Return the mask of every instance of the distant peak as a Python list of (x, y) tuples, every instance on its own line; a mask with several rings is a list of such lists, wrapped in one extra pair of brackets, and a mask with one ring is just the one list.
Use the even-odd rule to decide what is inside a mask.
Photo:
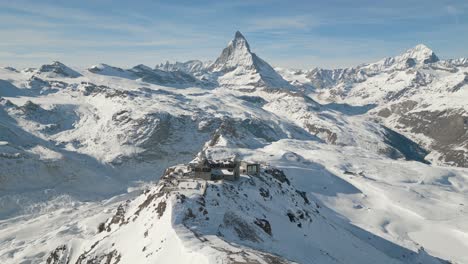
[(413, 65), (416, 64), (424, 64), (433, 63), (439, 61), (439, 59), (433, 51), (427, 46), (423, 44), (419, 44), (414, 47), (410, 49), (409, 49), (402, 54), (395, 58), (399, 61), (406, 61)]
[(98, 63), (100, 64), (94, 65), (88, 68), (88, 71), (95, 73), (100, 73), (109, 71), (114, 70), (123, 71), (123, 69), (112, 66), (107, 64), (102, 63)]
[(139, 64), (135, 66), (131, 69), (138, 70), (150, 71), (154, 70), (150, 67), (143, 64)]
[(58, 61), (53, 61), (52, 64), (45, 64), (40, 67), (38, 71), (40, 73), (50, 73), (63, 77), (68, 77), (75, 78), (81, 76), (81, 74), (72, 69), (68, 67), (64, 64)]
[(51, 61), (53, 62), (49, 64), (45, 64), (40, 67), (51, 67), (66, 68), (67, 66), (59, 61)]

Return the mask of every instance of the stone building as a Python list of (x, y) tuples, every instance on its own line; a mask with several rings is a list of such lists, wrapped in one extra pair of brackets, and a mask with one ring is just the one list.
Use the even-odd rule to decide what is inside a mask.
[(239, 170), (241, 174), (244, 174), (254, 176), (258, 176), (260, 173), (260, 164), (258, 163), (250, 163), (246, 161), (241, 161), (239, 165)]
[(260, 164), (256, 163), (251, 163), (244, 161), (238, 161), (236, 157), (233, 157), (221, 160), (213, 160), (207, 159), (203, 152), (199, 154), (196, 163), (191, 163), (190, 166), (193, 173), (193, 177), (206, 180), (229, 180), (233, 181), (239, 179), (240, 174), (245, 174), (255, 176), (259, 175), (260, 171)]

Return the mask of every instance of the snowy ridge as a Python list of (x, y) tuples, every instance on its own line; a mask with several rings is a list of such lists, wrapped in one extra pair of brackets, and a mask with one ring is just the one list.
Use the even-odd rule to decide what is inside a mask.
[[(421, 44), (397, 56), (384, 59), (378, 62), (345, 69), (328, 70), (324, 69), (315, 69), (308, 71), (296, 71), (281, 69), (283, 76), (310, 96), (319, 102), (334, 104), (346, 104), (369, 109), (368, 114), (373, 118), (381, 118), (381, 123), (407, 136), (432, 152), (429, 158), (437, 163), (467, 167), (468, 148), (467, 144), (468, 130), (465, 124), (468, 114), (468, 109), (465, 101), (468, 95), (467, 84), (468, 69), (465, 58), (453, 60), (439, 60), (435, 53), (426, 46)], [(450, 131), (457, 131), (453, 133), (441, 132), (443, 126), (450, 126)]]
[(194, 74), (196, 74), (200, 72), (205, 71), (208, 66), (212, 64), (213, 63), (209, 61), (207, 62), (203, 62), (199, 60), (189, 60), (191, 61), (170, 63), (169, 61), (166, 61), (166, 63), (162, 63), (158, 65), (156, 65), (155, 69), (158, 69), (166, 71), (181, 71), (188, 72)]

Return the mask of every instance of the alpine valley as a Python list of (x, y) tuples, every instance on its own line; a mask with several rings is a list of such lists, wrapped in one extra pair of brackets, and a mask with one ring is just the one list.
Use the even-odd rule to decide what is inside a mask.
[[(56, 61), (37, 68), (18, 69), (7, 67), (0, 69), (0, 263), (82, 264), (87, 263), (224, 263), (228, 264), (339, 263), (419, 263), (423, 264), (468, 263), (468, 58), (440, 60), (426, 45), (418, 45), (396, 56), (350, 68), (302, 70), (275, 68), (255, 54), (242, 33), (236, 32), (234, 38), (213, 62), (191, 61), (159, 64), (155, 67), (139, 65), (127, 70), (101, 63), (82, 70)], [(259, 164), (260, 171), (255, 174), (243, 172), (235, 179), (203, 179), (190, 177), (190, 164), (233, 159)]]

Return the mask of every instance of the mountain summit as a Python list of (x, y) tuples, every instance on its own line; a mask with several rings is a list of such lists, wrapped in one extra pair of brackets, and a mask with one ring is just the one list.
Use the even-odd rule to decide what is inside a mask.
[(53, 78), (58, 77), (76, 78), (82, 76), (81, 74), (62, 63), (58, 61), (55, 61), (51, 64), (47, 64), (43, 65), (38, 69), (37, 73), (39, 74), (43, 74), (44, 76)]
[(234, 39), (229, 42), (227, 46), (213, 64), (209, 66), (209, 70), (219, 74), (218, 82), (224, 86), (235, 86), (243, 88), (255, 88), (259, 87), (274, 88), (289, 88), (291, 85), (286, 81), (266, 62), (252, 52), (248, 43), (244, 36), (238, 30), (235, 34)]
[(392, 57), (388, 57), (381, 60), (375, 63), (364, 65), (360, 70), (364, 69), (368, 75), (374, 75), (380, 72), (384, 71), (405, 70), (414, 67), (418, 65), (423, 65), (438, 62), (439, 59), (432, 50), (423, 44), (419, 44), (412, 48), (407, 50), (399, 55)]
[(397, 58), (401, 61), (409, 59), (412, 59), (418, 64), (424, 63), (423, 64), (433, 63), (439, 61), (439, 59), (436, 55), (430, 48), (423, 44), (418, 44), (413, 48), (408, 50), (399, 56)]
[(253, 69), (255, 64), (254, 60), (255, 56), (251, 51), (248, 43), (244, 36), (238, 31), (235, 34), (234, 39), (229, 42), (227, 47), (223, 50), (221, 54), (211, 66), (211, 69), (216, 72), (228, 72), (234, 70), (238, 67), (244, 67), (247, 69)]

